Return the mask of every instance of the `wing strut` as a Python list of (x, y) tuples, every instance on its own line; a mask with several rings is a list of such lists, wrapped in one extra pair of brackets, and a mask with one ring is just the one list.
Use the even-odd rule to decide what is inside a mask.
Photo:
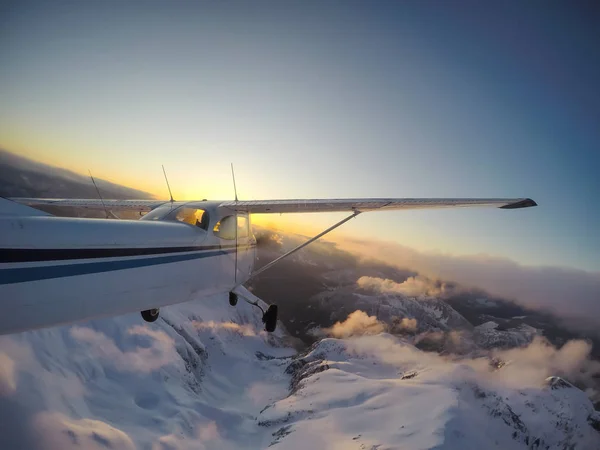
[[(259, 269), (250, 275), (248, 280), (253, 278), (263, 272), (267, 270), (276, 264), (280, 261), (296, 252), (342, 225), (355, 217), (361, 213), (361, 211), (355, 210), (351, 215), (338, 222), (332, 226), (310, 239), (284, 254)], [(237, 287), (242, 284), (238, 284)]]
[[(235, 215), (235, 256), (234, 279), (234, 283), (237, 283), (238, 259), (238, 251), (239, 247), (238, 240), (238, 213), (236, 208)], [(231, 163), (231, 168), (235, 198), (235, 202), (237, 205), (238, 199), (236, 184), (233, 163)]]
[[(362, 211), (354, 210), (353, 214), (343, 219), (319, 234), (277, 258), (249, 276), (248, 280), (265, 271), (280, 261), (301, 249), (337, 228), (358, 215)], [(258, 304), (258, 301), (252, 302), (244, 297), (242, 297), (246, 302), (259, 308), (263, 314), (262, 320), (265, 325), (265, 331), (270, 332), (275, 331), (278, 314), (278, 308), (276, 304), (271, 304), (266, 311)], [(229, 295), (229, 300), (231, 305), (234, 306), (237, 304), (238, 294), (233, 291), (243, 283), (240, 283), (235, 285)]]

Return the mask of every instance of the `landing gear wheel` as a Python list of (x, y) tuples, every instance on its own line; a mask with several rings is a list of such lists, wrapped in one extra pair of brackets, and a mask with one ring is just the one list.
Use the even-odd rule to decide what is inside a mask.
[(154, 322), (158, 319), (159, 315), (159, 308), (154, 308), (156, 309), (152, 309), (141, 311), (141, 315), (143, 319), (147, 322)]
[(267, 310), (263, 315), (262, 320), (265, 325), (265, 330), (268, 332), (274, 332), (276, 328), (278, 309), (277, 305), (270, 305)]
[(238, 296), (234, 292), (230, 292), (229, 295), (229, 302), (231, 306), (236, 306), (238, 301)]

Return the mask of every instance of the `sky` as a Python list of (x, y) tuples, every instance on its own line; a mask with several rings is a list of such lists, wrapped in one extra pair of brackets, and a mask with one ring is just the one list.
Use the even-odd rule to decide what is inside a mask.
[[(362, 215), (344, 227), (349, 235), (389, 240), (424, 251), (458, 255), (485, 254), (505, 257), (525, 265), (564, 266), (595, 272), (600, 271), (600, 185), (598, 181), (600, 129), (600, 9), (592, 2), (482, 2), (226, 1), (0, 1), (0, 147), (40, 161), (131, 186), (168, 198), (161, 168), (165, 164), (175, 199), (232, 199), (233, 193), (229, 163), (235, 164), (239, 199), (358, 197), (532, 197), (540, 207), (514, 211), (490, 209), (375, 213)], [(326, 228), (340, 215), (296, 215), (266, 219), (304, 228)]]

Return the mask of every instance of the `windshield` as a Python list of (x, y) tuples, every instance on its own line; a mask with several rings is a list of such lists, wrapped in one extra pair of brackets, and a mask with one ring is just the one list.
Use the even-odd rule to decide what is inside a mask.
[(157, 208), (144, 216), (139, 220), (150, 220), (157, 221), (155, 220), (177, 221), (186, 223), (190, 225), (196, 226), (205, 230), (208, 230), (209, 220), (209, 215), (207, 211), (198, 208), (180, 207), (176, 209), (172, 209), (168, 206)]
[(167, 206), (161, 206), (149, 212), (139, 219), (140, 220), (161, 220), (166, 216), (174, 210), (171, 207)]

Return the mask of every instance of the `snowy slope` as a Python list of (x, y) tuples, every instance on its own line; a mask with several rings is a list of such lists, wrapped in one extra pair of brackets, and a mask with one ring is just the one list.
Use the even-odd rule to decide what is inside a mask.
[(0, 342), (0, 384), (2, 435), (7, 448), (39, 448), (48, 449), (79, 448), (141, 448), (164, 449), (208, 448), (263, 448), (269, 444), (271, 435), (256, 424), (256, 416), (269, 401), (286, 396), (290, 377), (283, 372), (289, 361), (279, 358), (295, 354), (294, 350), (282, 346), (285, 340), (281, 331), (274, 336), (261, 331), (260, 316), (253, 307), (241, 301), (235, 309), (228, 305), (227, 297), (193, 302), (163, 309), (160, 320), (153, 324), (145, 324), (137, 314), (65, 327), (31, 332), (3, 338)]
[(0, 338), (0, 449), (171, 449), (305, 449), (309, 448), (348, 449), (400, 448), (405, 449), (554, 448), (600, 449), (600, 418), (583, 392), (558, 378), (538, 385), (520, 379), (519, 355), (513, 353), (512, 362), (497, 370), (486, 360), (451, 361), (431, 353), (425, 353), (393, 335), (382, 334), (344, 339), (323, 339), (305, 354), (297, 355), (283, 329), (271, 336), (263, 332), (258, 311), (242, 301), (233, 309), (224, 296), (163, 308), (159, 322), (146, 325), (137, 314)]
[(500, 348), (510, 348), (517, 347), (529, 344), (535, 337), (542, 334), (539, 330), (526, 324), (522, 324), (515, 328), (503, 330), (499, 330), (497, 323), (490, 321), (473, 328), (473, 339), (478, 346), (485, 349)]
[(292, 393), (289, 397), (274, 403), (260, 415), (261, 424), (280, 427), (275, 435), (279, 437), (277, 448), (284, 449), (308, 448), (359, 449), (401, 448), (406, 449), (558, 449), (569, 448), (600, 449), (600, 434), (592, 426), (598, 415), (583, 392), (558, 378), (549, 378), (544, 386), (517, 389), (504, 383), (501, 369), (493, 373), (477, 364), (454, 363), (432, 354), (426, 354), (393, 336), (383, 334), (375, 336), (365, 336), (348, 340), (326, 339), (317, 343), (308, 354), (296, 359), (288, 371), (293, 374)]

